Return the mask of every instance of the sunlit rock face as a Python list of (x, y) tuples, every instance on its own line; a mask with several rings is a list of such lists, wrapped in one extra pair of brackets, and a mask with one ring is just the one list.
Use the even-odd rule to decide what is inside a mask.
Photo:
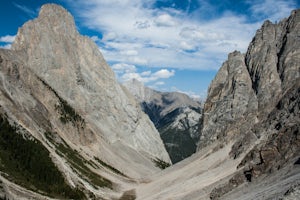
[[(80, 35), (76, 29), (73, 18), (64, 8), (54, 4), (47, 4), (42, 7), (37, 18), (26, 23), (19, 29), (11, 50), (0, 49), (0, 106), (1, 114), (8, 118), (10, 122), (37, 139), (48, 149), (53, 160), (71, 186), (78, 187), (99, 197), (110, 199), (120, 196), (128, 182), (142, 179), (147, 175), (160, 171), (154, 160), (170, 163), (170, 159), (158, 132), (152, 122), (142, 110), (132, 95), (117, 82), (113, 72), (104, 59), (95, 43), (87, 37)], [(73, 167), (69, 160), (55, 149), (64, 145), (81, 156), (85, 164), (99, 175), (104, 176), (116, 186), (105, 192), (100, 188), (89, 185), (88, 180), (92, 177), (86, 177)], [(111, 169), (115, 169), (126, 177), (121, 178)]]

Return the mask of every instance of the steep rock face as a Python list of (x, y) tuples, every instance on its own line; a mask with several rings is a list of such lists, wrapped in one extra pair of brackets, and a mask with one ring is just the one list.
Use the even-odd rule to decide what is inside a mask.
[(197, 148), (202, 148), (216, 140), (225, 140), (226, 135), (233, 136), (238, 132), (244, 132), (250, 126), (256, 122), (257, 103), (257, 99), (253, 90), (252, 89), (252, 83), (246, 66), (244, 62), (244, 55), (239, 52), (234, 52), (228, 55), (228, 60), (223, 64), (215, 78), (212, 82), (209, 89), (208, 94), (203, 113), (203, 127), (201, 132), (200, 141)]
[[(114, 143), (120, 139), (128, 145), (137, 150), (146, 152), (164, 160), (168, 159), (159, 137), (153, 126), (145, 118), (130, 95), (126, 94), (115, 80), (113, 72), (108, 66), (103, 58), (96, 45), (88, 38), (79, 35), (75, 27), (73, 18), (70, 14), (60, 7), (52, 5), (44, 5), (38, 18), (25, 24), (19, 31), (17, 35), (16, 40), (12, 46), (12, 51), (22, 51), (26, 52), (26, 63), (34, 73), (42, 79), (73, 107), (76, 107), (76, 111), (84, 116), (88, 122), (92, 122), (96, 126), (97, 132), (100, 132), (109, 142)], [(151, 148), (154, 146), (158, 148)]]
[[(97, 198), (119, 198), (127, 186), (151, 173), (159, 171), (154, 160), (170, 162), (168, 154), (154, 125), (142, 111), (132, 95), (122, 88), (115, 79), (112, 71), (106, 63), (97, 47), (89, 38), (81, 36), (76, 30), (72, 16), (62, 7), (52, 4), (47, 4), (42, 7), (38, 18), (28, 22), (19, 30), (11, 50), (0, 49), (0, 114), (14, 126), (18, 127), (17, 133), (25, 133), (38, 140), (44, 145), (53, 161), (63, 175), (67, 183), (73, 187), (77, 187), (86, 194), (93, 195)], [(32, 197), (33, 193), (22, 188), (13, 189), (13, 184), (1, 176), (1, 180), (5, 183), (6, 192), (11, 194), (11, 198)], [(12, 176), (9, 180), (13, 180)]]
[[(234, 159), (243, 159), (237, 167), (238, 171), (226, 184), (222, 184), (211, 191), (210, 199), (218, 199), (225, 194), (233, 190), (229, 198), (236, 198), (234, 194), (235, 188), (247, 181), (251, 181), (262, 176), (266, 177), (277, 176), (281, 182), (285, 179), (280, 170), (292, 165), (298, 159), (300, 146), (299, 139), (299, 107), (300, 47), (300, 10), (292, 12), (291, 16), (277, 24), (266, 21), (256, 34), (249, 46), (247, 53), (243, 55), (237, 52), (231, 53), (210, 86), (208, 97), (204, 108), (203, 127), (198, 148), (199, 150), (214, 142), (221, 142), (220, 148), (228, 142), (233, 144), (230, 156)], [(294, 167), (290, 167), (290, 172), (296, 169)]]
[(199, 123), (201, 116), (201, 107), (200, 103), (181, 93), (173, 92), (159, 92), (151, 89), (145, 86), (140, 82), (134, 79), (123, 84), (136, 98), (140, 103), (144, 111), (149, 117), (155, 125), (158, 130), (173, 163), (179, 162), (180, 161), (194, 153), (196, 149), (196, 144), (199, 139), (199, 129), (200, 125)]
[(299, 68), (300, 58), (300, 51), (298, 47), (300, 43), (299, 34), (299, 11), (293, 11), (291, 16), (277, 24), (266, 21), (256, 34), (249, 46), (247, 53), (243, 55), (237, 52), (230, 54), (227, 61), (223, 65), (210, 86), (207, 100), (204, 107), (203, 127), (199, 144), (199, 148), (203, 147), (217, 139), (226, 140), (226, 136), (243, 134), (256, 123), (264, 119), (273, 109), (283, 94), (293, 86), (300, 74)]

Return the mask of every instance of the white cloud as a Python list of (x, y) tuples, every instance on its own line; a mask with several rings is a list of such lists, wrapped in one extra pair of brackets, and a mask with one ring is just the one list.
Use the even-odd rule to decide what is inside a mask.
[(173, 76), (174, 76), (175, 72), (175, 70), (170, 70), (170, 71), (166, 69), (162, 69), (158, 71), (153, 74), (152, 76), (158, 78), (156, 79), (161, 78), (169, 78)]
[(0, 37), (0, 42), (7, 43), (12, 43), (15, 39), (16, 36), (8, 35)]
[(169, 27), (176, 26), (178, 24), (175, 20), (175, 19), (168, 14), (162, 14), (158, 16), (154, 21), (156, 25), (156, 26)]
[(159, 82), (155, 82), (154, 85), (156, 86), (160, 86), (165, 84), (165, 82), (161, 81), (157, 81)]
[(252, 4), (251, 9), (251, 10), (253, 13), (253, 17), (257, 16), (262, 17), (268, 18), (270, 20), (274, 22), (282, 19), (283, 18), (287, 17), (293, 8), (296, 8), (297, 5), (296, 5), (295, 1), (281, 0), (262, 0), (264, 1), (258, 0), (254, 0), (256, 1), (249, 1), (250, 4)]
[(132, 73), (136, 71), (136, 67), (133, 65), (131, 65), (123, 63), (118, 63), (111, 66), (111, 67), (117, 74), (124, 73)]
[(0, 48), (6, 49), (10, 49), (11, 48), (11, 44), (7, 44), (5, 45), (0, 45)]
[[(72, 0), (65, 0), (74, 8), (73, 12), (81, 24), (93, 30), (101, 33), (102, 37), (101, 41), (96, 40), (100, 50), (108, 63), (122, 63), (124, 69), (117, 69), (118, 65), (113, 65), (113, 69), (117, 74), (120, 81), (128, 80), (134, 78), (155, 87), (155, 83), (163, 80), (163, 74), (166, 78), (176, 75), (171, 69), (212, 70), (216, 71), (227, 58), (228, 53), (237, 50), (242, 52), (246, 51), (249, 43), (257, 30), (262, 24), (265, 19), (269, 18), (273, 21), (289, 16), (291, 10), (295, 8), (295, 0), (247, 0), (242, 3), (249, 3), (244, 13), (231, 11), (217, 12), (216, 5), (207, 0), (199, 0), (199, 8), (191, 13), (173, 8), (166, 8), (160, 9), (153, 6), (156, 0), (92, 0), (86, 1)], [(203, 20), (203, 13), (210, 15)], [(170, 87), (169, 82), (165, 83), (164, 87)], [(160, 71), (162, 69), (169, 70), (166, 72)], [(190, 95), (199, 95), (186, 92)], [(198, 94), (203, 98), (204, 94)]]
[(141, 73), (141, 76), (150, 76), (152, 72), (150, 71), (145, 71)]
[(11, 43), (14, 42), (16, 36), (14, 35), (8, 35), (4, 36), (1, 36), (0, 39), (0, 43), (4, 43), (2, 44), (0, 44), (0, 48), (9, 49), (11, 48)]
[(111, 41), (117, 38), (117, 34), (114, 32), (107, 32), (109, 33), (105, 33), (102, 39), (104, 41)]
[(172, 87), (171, 89), (172, 91), (181, 93), (185, 94), (194, 99), (198, 101), (202, 101), (207, 97), (202, 95), (204, 94), (198, 94), (192, 91), (183, 91), (179, 89), (176, 87)]
[(98, 42), (102, 40), (97, 36), (92, 36), (90, 37), (94, 42)]
[(175, 70), (161, 69), (157, 71), (153, 72), (149, 70), (138, 72), (136, 66), (123, 63), (118, 63), (111, 66), (111, 67), (117, 75), (117, 76), (121, 82), (123, 82), (128, 81), (132, 79), (136, 79), (144, 83), (152, 82), (157, 81), (156, 85), (157, 84), (159, 84), (164, 83), (160, 80), (163, 79), (167, 79), (175, 75)]
[(19, 9), (26, 13), (30, 18), (33, 18), (37, 15), (38, 11), (36, 10), (34, 10), (24, 5), (21, 5), (13, 2), (14, 6), (15, 6)]
[(120, 54), (123, 55), (130, 56), (134, 56), (138, 55), (138, 51), (134, 50), (124, 50), (126, 51), (121, 51)]
[[(161, 10), (153, 7), (154, 0), (143, 1), (137, 0), (114, 0), (110, 1), (106, 0), (90, 0), (88, 1), (76, 1), (74, 5), (81, 20), (84, 19), (81, 23), (92, 29), (101, 32), (103, 36), (100, 48), (105, 50), (103, 54), (107, 61), (112, 63), (116, 63), (120, 62), (139, 66), (169, 68), (192, 69), (206, 70), (211, 69), (215, 70), (219, 68), (229, 52), (236, 50), (245, 52), (255, 32), (260, 26), (263, 20), (252, 22), (247, 20), (247, 16), (241, 15), (235, 15), (230, 12), (226, 12), (220, 16), (211, 20), (200, 20), (179, 10), (169, 8)], [(281, 12), (287, 16), (290, 11), (286, 11), (291, 7), (290, 3), (279, 0), (280, 7), (285, 8)], [(251, 8), (253, 13), (258, 13), (263, 11), (258, 6), (262, 4), (257, 0)], [(195, 13), (206, 8), (211, 10), (213, 6), (207, 1), (203, 1), (200, 10), (196, 10)], [(263, 6), (270, 4), (276, 0), (265, 0)]]

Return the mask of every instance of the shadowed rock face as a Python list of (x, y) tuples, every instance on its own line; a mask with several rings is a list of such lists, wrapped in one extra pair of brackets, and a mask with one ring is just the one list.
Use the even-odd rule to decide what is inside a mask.
[(201, 107), (200, 103), (181, 93), (175, 92), (159, 92), (151, 89), (145, 86), (140, 82), (134, 79), (123, 84), (136, 98), (140, 103), (143, 111), (147, 114), (158, 130), (168, 152), (173, 164), (178, 162), (186, 158), (195, 153), (197, 141), (199, 140), (199, 129), (200, 125), (199, 123), (201, 116)]
[(216, 140), (226, 140), (232, 136), (243, 134), (258, 122), (263, 120), (274, 108), (283, 95), (291, 88), (300, 76), (299, 66), (300, 60), (300, 52), (299, 48), (300, 40), (300, 24), (299, 26), (300, 16), (299, 11), (293, 11), (291, 16), (277, 24), (266, 21), (256, 34), (249, 46), (247, 53), (244, 55), (238, 52), (231, 53), (226, 61), (221, 68), (210, 86), (206, 103), (204, 107), (203, 126), (199, 143), (198, 148), (202, 148)]

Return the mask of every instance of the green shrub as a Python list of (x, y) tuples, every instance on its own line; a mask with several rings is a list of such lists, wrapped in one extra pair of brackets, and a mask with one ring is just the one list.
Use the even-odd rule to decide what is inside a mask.
[[(49, 142), (50, 142), (55, 145), (57, 154), (58, 154), (66, 159), (74, 171), (75, 171), (84, 179), (89, 182), (96, 188), (98, 187), (96, 186), (102, 187), (106, 187), (112, 189), (113, 189), (113, 185), (111, 181), (97, 174), (90, 169), (87, 165), (88, 163), (91, 167), (96, 168), (97, 166), (94, 162), (90, 161), (88, 161), (84, 158), (75, 150), (70, 147), (64, 140), (54, 133), (47, 131), (45, 135)], [(56, 142), (54, 138), (59, 137), (60, 142)]]
[(156, 167), (161, 168), (159, 169), (164, 169), (170, 166), (171, 164), (164, 161), (158, 158), (151, 160), (155, 163)]
[(68, 185), (65, 182), (64, 178), (61, 173), (54, 164), (49, 156), (49, 151), (37, 140), (33, 138), (27, 139), (22, 135), (17, 133), (17, 129), (13, 126), (11, 126), (5, 117), (1, 116), (0, 117), (0, 170), (8, 174), (7, 178), (22, 186), (34, 191), (39, 191), (50, 196), (61, 198), (71, 198), (80, 199), (85, 198), (84, 193), (77, 188), (73, 189)]

